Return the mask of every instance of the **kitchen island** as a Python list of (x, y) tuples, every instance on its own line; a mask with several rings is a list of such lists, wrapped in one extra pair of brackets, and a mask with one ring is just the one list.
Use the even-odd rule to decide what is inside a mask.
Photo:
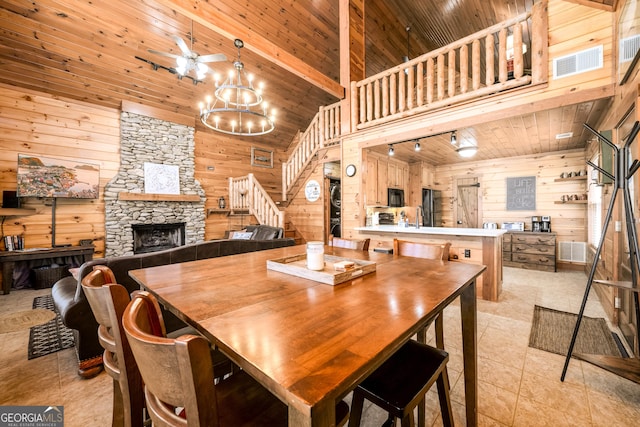
[(502, 236), (509, 230), (493, 229), (465, 228), (433, 227), (424, 227), (389, 225), (379, 225), (375, 226), (358, 227), (354, 229), (363, 236), (371, 239), (370, 250), (379, 249), (392, 249), (394, 238), (419, 242), (432, 243), (438, 243), (451, 242), (450, 258), (451, 262), (463, 262), (481, 265), (486, 265), (487, 269), (477, 281), (477, 294), (487, 301), (498, 301), (502, 288), (503, 275), (502, 254)]

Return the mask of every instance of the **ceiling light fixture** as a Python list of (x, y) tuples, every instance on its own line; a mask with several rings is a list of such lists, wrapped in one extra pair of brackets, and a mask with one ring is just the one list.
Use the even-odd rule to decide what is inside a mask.
[(389, 156), (393, 156), (395, 152), (394, 148), (392, 144), (389, 144), (388, 154)]
[(419, 141), (417, 139), (414, 146), (414, 151), (419, 152), (421, 149), (421, 145)]
[(410, 49), (410, 34), (411, 28), (408, 24), (405, 29), (407, 34), (407, 55), (402, 57), (404, 63), (409, 61)]
[(463, 139), (459, 141), (457, 139), (457, 133), (455, 130), (451, 132), (451, 136), (450, 140), (451, 144), (456, 150), (460, 157), (467, 158), (473, 157), (477, 153), (478, 147), (474, 144), (472, 142), (466, 141)]
[(457, 153), (462, 157), (465, 158), (469, 158), (474, 156), (477, 152), (477, 148), (478, 147), (469, 145), (470, 146), (463, 146), (456, 149)]
[(259, 84), (257, 89), (253, 88), (254, 75), (247, 75), (244, 69), (244, 65), (240, 60), (240, 50), (244, 45), (241, 39), (235, 39), (234, 44), (238, 51), (237, 60), (233, 63), (234, 69), (230, 71), (226, 79), (221, 84), (219, 74), (214, 76), (216, 89), (213, 96), (207, 96), (205, 102), (199, 104), (201, 122), (210, 129), (227, 134), (239, 136), (255, 136), (267, 134), (275, 129), (275, 110), (267, 111), (267, 103), (262, 99), (263, 84)]

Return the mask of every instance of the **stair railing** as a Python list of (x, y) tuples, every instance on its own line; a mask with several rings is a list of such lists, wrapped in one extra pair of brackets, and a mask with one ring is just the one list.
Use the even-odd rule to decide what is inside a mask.
[(307, 129), (299, 137), (299, 142), (291, 153), (287, 161), (283, 163), (282, 177), (283, 187), (282, 201), (287, 201), (287, 195), (298, 178), (320, 148), (327, 147), (338, 143), (341, 135), (340, 106), (340, 101), (328, 106), (320, 107), (319, 111), (314, 117)]
[(244, 177), (229, 178), (229, 207), (232, 213), (239, 211), (246, 211), (255, 217), (258, 223), (271, 226), (284, 228), (284, 212), (280, 211), (278, 207), (269, 195), (251, 173)]

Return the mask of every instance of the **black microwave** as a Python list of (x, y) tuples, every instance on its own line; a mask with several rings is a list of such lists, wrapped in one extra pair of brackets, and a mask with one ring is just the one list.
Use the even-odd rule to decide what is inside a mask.
[(404, 190), (402, 189), (388, 188), (388, 207), (401, 207), (405, 206), (404, 201)]

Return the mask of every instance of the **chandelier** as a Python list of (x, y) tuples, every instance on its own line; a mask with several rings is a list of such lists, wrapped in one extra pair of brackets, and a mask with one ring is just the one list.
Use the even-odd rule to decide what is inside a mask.
[(275, 110), (271, 110), (269, 115), (267, 110), (268, 104), (262, 99), (263, 86), (261, 82), (256, 90), (253, 85), (253, 75), (247, 75), (244, 69), (244, 65), (240, 60), (240, 50), (244, 45), (241, 39), (236, 39), (233, 44), (238, 50), (238, 55), (234, 64), (234, 69), (230, 70), (225, 80), (221, 84), (219, 74), (214, 75), (216, 89), (213, 96), (209, 95), (199, 105), (201, 122), (210, 129), (227, 134), (241, 136), (252, 136), (263, 135), (273, 131), (275, 124)]

